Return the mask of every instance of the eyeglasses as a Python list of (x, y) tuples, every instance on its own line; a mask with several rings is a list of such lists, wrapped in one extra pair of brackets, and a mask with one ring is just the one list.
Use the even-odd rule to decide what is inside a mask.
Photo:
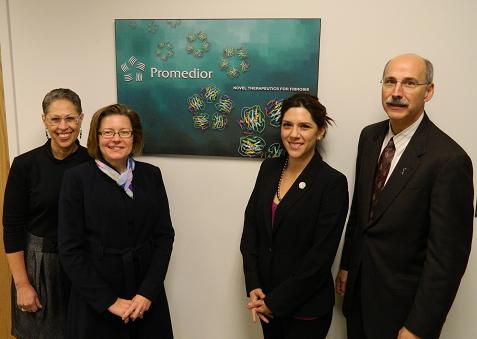
[(132, 137), (133, 131), (131, 130), (121, 130), (117, 132), (116, 132), (112, 130), (106, 130), (102, 131), (99, 131), (96, 133), (106, 139), (109, 139), (114, 138), (114, 137), (117, 133), (119, 137), (122, 138), (128, 138)]
[(401, 83), (402, 88), (405, 89), (410, 90), (414, 89), (419, 86), (428, 85), (430, 84), (428, 83), (419, 83), (415, 80), (411, 79), (407, 79), (399, 81), (395, 79), (391, 78), (387, 78), (380, 81), (380, 84), (381, 82), (383, 88), (389, 89), (393, 89), (396, 87), (397, 83)]
[(60, 125), (63, 120), (67, 125), (73, 125), (78, 124), (81, 119), (81, 116), (77, 115), (73, 116), (67, 116), (63, 117), (53, 116), (45, 116), (44, 114), (44, 118), (47, 124), (51, 126), (56, 126)]

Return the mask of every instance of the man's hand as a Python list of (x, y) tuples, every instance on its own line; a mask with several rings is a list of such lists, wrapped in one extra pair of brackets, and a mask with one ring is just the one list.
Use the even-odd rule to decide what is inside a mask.
[(417, 336), (412, 333), (407, 329), (404, 327), (402, 327), (399, 332), (397, 338), (398, 339), (421, 339), (421, 338)]
[(347, 282), (348, 276), (348, 271), (346, 270), (341, 269), (338, 274), (336, 279), (336, 283), (335, 290), (336, 288), (336, 293), (342, 296), (344, 296), (346, 289)]

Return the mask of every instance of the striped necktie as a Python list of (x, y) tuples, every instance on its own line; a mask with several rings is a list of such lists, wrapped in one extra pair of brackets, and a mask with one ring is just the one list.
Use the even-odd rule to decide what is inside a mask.
[(370, 218), (373, 218), (373, 213), (383, 189), (390, 169), (391, 163), (395, 153), (395, 147), (394, 142), (392, 137), (386, 146), (383, 150), (380, 156), (377, 166), (376, 175), (374, 181), (374, 186), (371, 205), (370, 214)]

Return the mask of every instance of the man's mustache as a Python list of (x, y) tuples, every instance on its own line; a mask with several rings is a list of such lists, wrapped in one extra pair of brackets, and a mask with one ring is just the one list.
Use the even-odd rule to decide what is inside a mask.
[(389, 104), (395, 106), (404, 107), (408, 106), (409, 103), (407, 99), (403, 98), (396, 98), (392, 96), (391, 96), (386, 100), (386, 104)]

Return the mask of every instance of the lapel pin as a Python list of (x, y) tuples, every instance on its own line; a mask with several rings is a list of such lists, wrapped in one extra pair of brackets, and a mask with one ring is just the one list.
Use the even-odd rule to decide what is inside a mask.
[(405, 174), (407, 170), (407, 168), (403, 168), (401, 172), (401, 175), (405, 175)]
[(306, 187), (306, 183), (304, 182), (300, 182), (299, 184), (299, 188), (302, 189), (304, 189)]

